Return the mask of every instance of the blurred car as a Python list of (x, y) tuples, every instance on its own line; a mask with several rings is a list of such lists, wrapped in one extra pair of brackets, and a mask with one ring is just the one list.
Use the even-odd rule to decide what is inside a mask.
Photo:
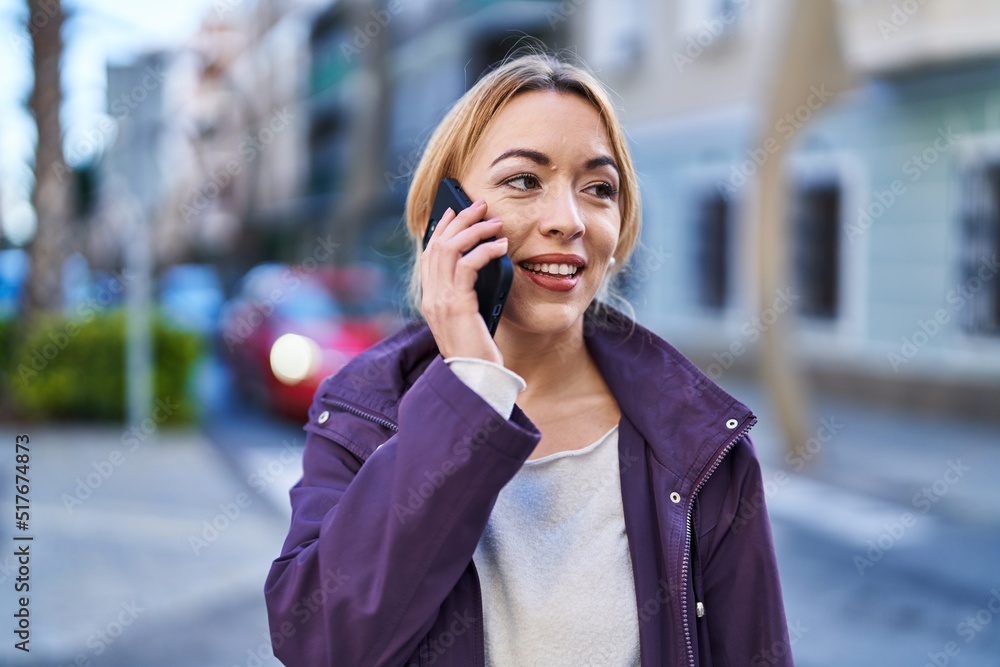
[(209, 337), (216, 330), (224, 299), (223, 286), (217, 270), (212, 265), (190, 264), (174, 265), (164, 271), (160, 278), (158, 288), (158, 300), (164, 314), (173, 324)]
[(234, 297), (223, 306), (219, 329), (221, 354), (229, 360), (236, 385), (250, 396), (261, 401), (276, 413), (298, 420), (304, 420), (316, 389), (323, 378), (339, 370), (352, 358), (383, 338), (387, 332), (383, 321), (368, 314), (351, 314), (335, 297), (329, 286), (335, 269), (322, 268), (310, 271), (282, 264), (262, 264), (250, 270), (239, 283)]
[(323, 269), (317, 272), (317, 277), (335, 296), (347, 319), (354, 321), (366, 321), (380, 328), (384, 337), (396, 332), (403, 324), (392, 297), (388, 274), (384, 268), (370, 263), (361, 262), (347, 266)]

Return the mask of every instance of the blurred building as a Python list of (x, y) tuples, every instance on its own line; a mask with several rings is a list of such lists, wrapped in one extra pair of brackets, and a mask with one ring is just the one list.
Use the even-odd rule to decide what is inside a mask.
[(169, 120), (163, 151), (169, 202), (160, 225), (162, 261), (210, 260), (228, 264), (232, 276), (263, 260), (296, 261), (313, 254), (319, 246), (335, 246), (334, 262), (371, 261), (401, 273), (409, 247), (401, 226), (406, 188), (429, 134), (451, 104), (525, 35), (557, 48), (566, 45), (566, 21), (556, 2), (510, 1), (260, 0), (256, 2), (214, 3), (197, 35), (170, 62)]
[[(646, 253), (638, 255), (632, 280), (639, 317), (700, 361), (713, 377), (746, 369), (755, 358), (755, 345), (765, 328), (792, 306), (794, 354), (821, 386), (856, 396), (997, 416), (1000, 396), (1000, 102), (1000, 4), (974, 0), (840, 1), (836, 31), (853, 85), (838, 97), (823, 79), (802, 92), (802, 105), (760, 137), (759, 120), (775, 43), (786, 29), (787, 4), (778, 0), (666, 0), (662, 2), (590, 0), (568, 17), (582, 54), (620, 97), (643, 185)], [(785, 169), (791, 226), (788, 250), (793, 269), (789, 286), (760, 304), (757, 291), (757, 230), (750, 214), (754, 175), (783, 143), (792, 149)]]
[(295, 223), (282, 209), (302, 191), (307, 138), (299, 118), (308, 63), (306, 32), (317, 2), (308, 0), (214, 2), (197, 33), (177, 51), (144, 55), (131, 64), (108, 66), (108, 111), (100, 129), (108, 145), (100, 165), (101, 194), (97, 214), (88, 239), (88, 253), (99, 265), (120, 266), (123, 249), (130, 240), (126, 230), (128, 216), (141, 215), (149, 219), (154, 267), (160, 269), (178, 262), (217, 262), (234, 275), (264, 258), (253, 257)]
[(308, 75), (307, 29), (322, 3), (312, 0), (259, 0), (255, 2), (217, 2), (205, 15), (201, 29), (177, 55), (172, 69), (173, 133), (165, 160), (176, 168), (169, 176), (171, 196), (166, 236), (175, 240), (180, 259), (211, 260), (222, 264), (233, 277), (260, 261), (294, 254), (296, 232), (300, 221), (294, 203), (303, 192), (308, 148), (304, 119), (303, 94)]

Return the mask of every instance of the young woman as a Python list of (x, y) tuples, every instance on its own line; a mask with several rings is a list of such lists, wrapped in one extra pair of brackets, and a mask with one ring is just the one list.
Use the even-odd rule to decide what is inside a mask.
[[(302, 480), (291, 489), (292, 523), (281, 554), (273, 563), (265, 588), (274, 653), (288, 666), (599, 666), (792, 665), (759, 464), (747, 433), (756, 420), (751, 411), (712, 382), (670, 345), (599, 298), (612, 267), (625, 267), (640, 234), (638, 181), (615, 110), (598, 81), (584, 70), (549, 56), (534, 54), (510, 60), (488, 74), (458, 101), (433, 135), (413, 179), (407, 203), (407, 227), (415, 243), (422, 239), (437, 186), (443, 177), (455, 177), (476, 201), (469, 209), (445, 214), (413, 269), (422, 317), (360, 356), (321, 385), (309, 414)], [(505, 252), (515, 265), (514, 283), (494, 340), (479, 314), (474, 284), (478, 269)]]

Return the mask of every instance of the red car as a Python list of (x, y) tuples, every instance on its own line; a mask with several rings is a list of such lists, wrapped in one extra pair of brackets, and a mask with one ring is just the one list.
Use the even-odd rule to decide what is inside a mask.
[[(325, 268), (311, 270), (280, 264), (262, 264), (251, 269), (240, 282), (235, 296), (224, 306), (220, 320), (220, 347), (232, 370), (237, 387), (279, 414), (300, 421), (305, 420), (315, 392), (321, 380), (340, 369), (353, 357), (391, 333), (396, 324), (389, 308), (372, 313), (371, 289), (379, 290), (385, 284), (376, 270), (368, 268), (341, 269)], [(344, 289), (345, 275), (368, 276), (368, 281), (345, 279), (349, 289)], [(358, 302), (359, 293), (367, 297)], [(334, 294), (345, 296), (339, 301)]]

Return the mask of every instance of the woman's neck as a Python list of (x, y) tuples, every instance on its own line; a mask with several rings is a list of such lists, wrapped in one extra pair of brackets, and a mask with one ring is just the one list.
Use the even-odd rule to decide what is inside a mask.
[(581, 320), (565, 331), (549, 334), (539, 334), (517, 330), (512, 327), (498, 329), (496, 339), (504, 359), (505, 366), (522, 377), (528, 386), (519, 400), (529, 400), (533, 397), (562, 393), (592, 376), (596, 369), (584, 342)]

